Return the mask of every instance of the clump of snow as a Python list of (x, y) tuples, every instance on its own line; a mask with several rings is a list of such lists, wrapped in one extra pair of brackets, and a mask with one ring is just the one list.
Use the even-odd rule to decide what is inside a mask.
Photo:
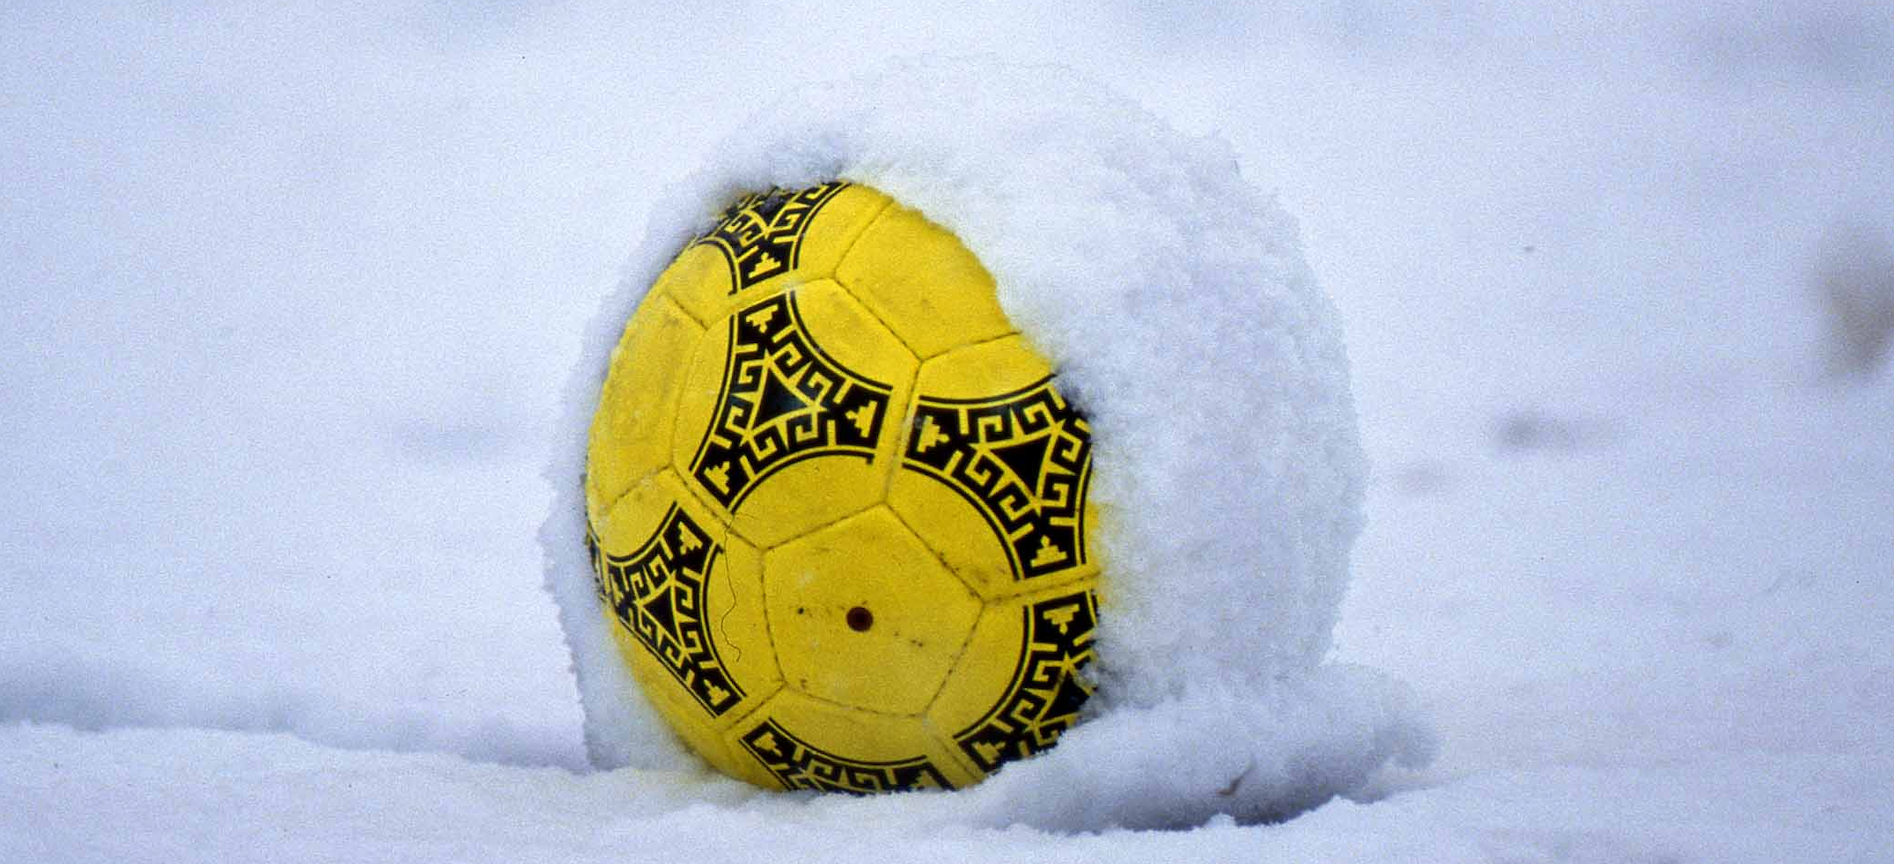
[(1067, 828), (1193, 824), (1220, 812), (1254, 820), (1294, 812), (1358, 788), (1383, 764), (1425, 762), (1433, 745), (1397, 683), (1367, 669), (1323, 667), (1360, 525), (1365, 473), (1337, 316), (1304, 262), (1293, 220), (1241, 177), (1233, 151), (1218, 140), (1186, 137), (1129, 101), (1067, 71), (973, 59), (906, 63), (863, 78), (799, 90), (748, 121), (654, 207), (649, 236), (592, 323), (572, 382), (551, 478), (558, 492), (541, 537), (580, 687), (590, 757), (601, 766), (674, 767), (689, 763), (619, 668), (591, 587), (580, 488), (585, 436), (612, 345), (643, 293), (676, 251), (740, 192), (843, 178), (877, 187), (958, 234), (996, 276), (1002, 304), (1019, 328), (1055, 362), (1063, 386), (1091, 417), (1096, 446), (1093, 500), (1101, 510), (1104, 578), (1095, 715), (1047, 755), (1011, 767), (971, 795), (996, 819)]

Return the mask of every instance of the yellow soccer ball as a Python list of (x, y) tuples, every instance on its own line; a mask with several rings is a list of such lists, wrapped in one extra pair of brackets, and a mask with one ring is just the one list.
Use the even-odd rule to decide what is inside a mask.
[(766, 787), (866, 792), (968, 786), (1012, 760), (1052, 747), (1093, 690), (1082, 669), (1093, 657), (1098, 565), (1087, 496), (1092, 461), (1088, 421), (1060, 392), (1050, 366), (1016, 330), (998, 304), (992, 277), (955, 236), (871, 187), (833, 182), (745, 196), (675, 258), (637, 308), (613, 354), (590, 432), (585, 489), (589, 547), (602, 608), (620, 654), (651, 703), (687, 744), (722, 772)]

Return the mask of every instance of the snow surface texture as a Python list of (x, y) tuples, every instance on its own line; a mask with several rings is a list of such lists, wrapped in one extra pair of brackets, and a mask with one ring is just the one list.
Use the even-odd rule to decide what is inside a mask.
[(1086, 722), (1049, 754), (1007, 768), (981, 793), (996, 824), (1014, 821), (1062, 829), (1194, 825), (1219, 812), (1250, 820), (1289, 814), (1359, 787), (1390, 760), (1416, 767), (1428, 760), (1432, 742), (1398, 685), (1364, 669), (1321, 668), (1344, 589), (1365, 479), (1338, 320), (1304, 262), (1293, 222), (1242, 178), (1226, 144), (1183, 136), (1124, 98), (1059, 67), (1017, 67), (993, 57), (915, 63), (778, 97), (706, 158), (706, 167), (658, 201), (647, 241), (595, 319), (571, 386), (552, 480), (558, 494), (544, 532), (549, 578), (574, 655), (593, 760), (604, 766), (678, 767), (678, 749), (627, 680), (598, 608), (583, 542), (582, 456), (602, 377), (625, 320), (668, 261), (741, 193), (842, 178), (876, 187), (955, 232), (995, 275), (1002, 305), (1023, 333), (1053, 361), (1066, 392), (1089, 413), (1096, 447), (1091, 500), (1099, 507), (1105, 569), (1097, 675), (1102, 683)]
[[(0, 2), (0, 713), (0, 861), (872, 861), (1845, 862), (1894, 861), (1894, 358), (1830, 375), (1852, 335), (1823, 283), (1839, 275), (1845, 297), (1885, 296), (1894, 227), (1894, 5), (1691, 0), (1660, 4), (1389, 2), (1138, 4), (748, 4), (387, 0), (264, 8), (252, 3)], [(1408, 681), (1441, 738), (1437, 759), (1280, 823), (1070, 834), (992, 824), (975, 796), (789, 797), (690, 770), (595, 770), (539, 544), (562, 400), (586, 325), (672, 184), (773, 93), (881, 67), (897, 55), (980, 52), (1080, 68), (1191, 135), (1213, 134), (1301, 223), (1308, 261), (1341, 312), (1371, 480), (1331, 656)]]

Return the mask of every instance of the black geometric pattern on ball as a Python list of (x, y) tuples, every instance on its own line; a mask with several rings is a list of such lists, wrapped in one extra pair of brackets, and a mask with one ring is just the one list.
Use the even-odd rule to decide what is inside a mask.
[(620, 624), (715, 718), (741, 702), (743, 691), (730, 677), (705, 619), (706, 582), (721, 550), (719, 545), (681, 509), (673, 503), (652, 536), (636, 550), (624, 556), (605, 552), (588, 524), (587, 542), (599, 595)]
[(1049, 377), (1021, 390), (985, 399), (943, 399), (920, 396), (904, 458), (904, 467), (940, 480), (976, 507), (1005, 546), (1014, 580), (1047, 576), (1081, 566), (1087, 561), (1084, 528), (1085, 502), (1091, 465), (1091, 435), (1085, 418), (1062, 398)]
[(805, 789), (863, 794), (924, 789), (947, 789), (952, 787), (935, 766), (924, 757), (887, 762), (873, 762), (850, 759), (820, 750), (789, 733), (773, 719), (766, 719), (741, 737), (742, 745), (753, 755), (789, 790)]
[(840, 180), (798, 190), (771, 189), (767, 192), (746, 195), (722, 214), (719, 223), (692, 245), (713, 245), (724, 254), (732, 275), (731, 295), (772, 277), (790, 271), (798, 265), (802, 238), (808, 226), (822, 206), (849, 184)]
[(871, 461), (891, 396), (891, 387), (850, 371), (824, 352), (808, 333), (792, 291), (755, 303), (732, 316), (717, 411), (694, 459), (689, 473), (710, 497), (732, 512), (764, 478), (799, 460), (826, 455), (855, 456)]
[(1037, 602), (1022, 611), (1025, 621), (1021, 658), (1005, 694), (983, 717), (953, 737), (963, 752), (988, 774), (1005, 761), (1029, 756), (1053, 746), (1060, 735), (1077, 721), (1079, 711), (1094, 688), (1079, 672), (1093, 657), (1093, 637), (1096, 624), (1096, 599), (1090, 591)]

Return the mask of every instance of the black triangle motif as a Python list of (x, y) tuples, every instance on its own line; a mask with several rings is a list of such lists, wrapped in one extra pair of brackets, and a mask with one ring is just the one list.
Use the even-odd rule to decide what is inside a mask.
[(802, 395), (796, 392), (773, 366), (766, 366), (762, 374), (763, 380), (754, 409), (750, 418), (749, 429), (754, 430), (770, 424), (780, 418), (807, 410), (811, 405)]
[(1050, 449), (1056, 436), (1053, 432), (1049, 431), (1035, 436), (998, 445), (988, 445), (993, 456), (1004, 464), (1020, 479), (1035, 498), (1039, 495), (1041, 479)]
[(675, 618), (673, 587), (667, 584), (665, 588), (660, 590), (642, 604), (644, 612), (659, 625), (666, 634), (675, 634), (677, 630)]
[(1076, 678), (1074, 674), (1069, 672), (1060, 675), (1052, 696), (1039, 718), (1045, 720), (1074, 717), (1088, 699), (1090, 694)]

